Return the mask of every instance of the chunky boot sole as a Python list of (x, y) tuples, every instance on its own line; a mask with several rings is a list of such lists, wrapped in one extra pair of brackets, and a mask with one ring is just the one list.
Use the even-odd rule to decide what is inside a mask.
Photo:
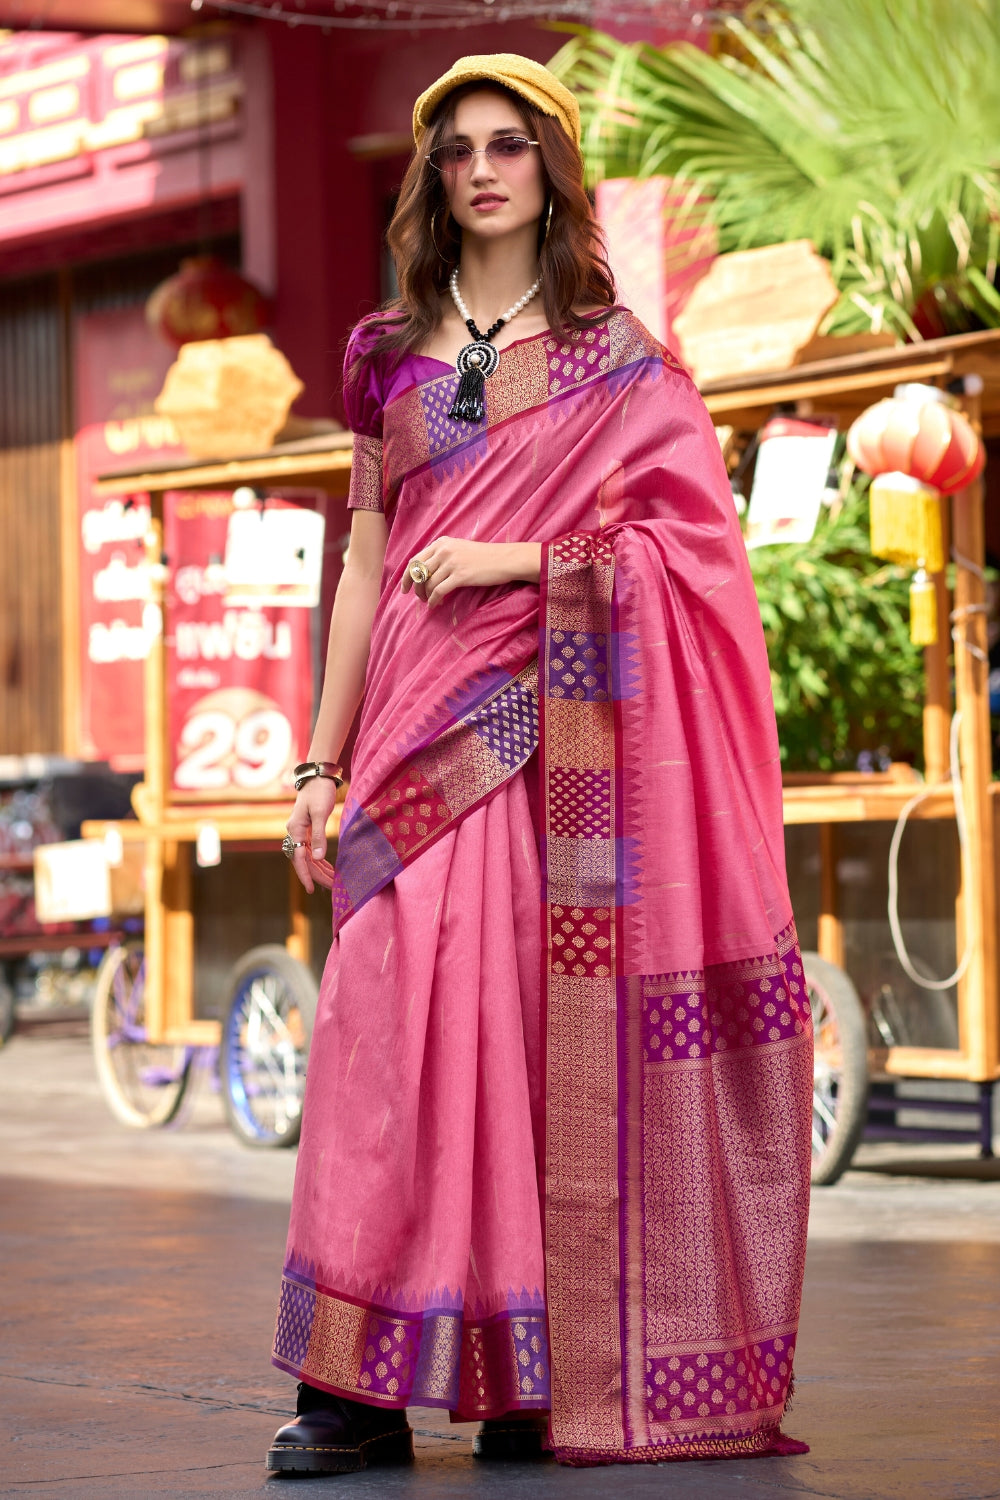
[(544, 1433), (536, 1428), (511, 1424), (509, 1428), (482, 1431), (474, 1438), (473, 1455), (476, 1459), (498, 1462), (537, 1462), (546, 1456), (542, 1445)]
[(328, 1474), (356, 1472), (371, 1467), (409, 1464), (414, 1461), (413, 1438), (412, 1429), (407, 1429), (366, 1439), (355, 1446), (339, 1445), (277, 1445), (269, 1450), (266, 1463), (269, 1472), (296, 1473)]

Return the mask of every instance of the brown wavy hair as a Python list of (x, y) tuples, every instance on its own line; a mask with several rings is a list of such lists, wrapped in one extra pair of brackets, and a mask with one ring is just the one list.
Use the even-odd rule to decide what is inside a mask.
[[(615, 305), (616, 291), (601, 232), (583, 185), (583, 163), (578, 149), (559, 123), (504, 86), (485, 80), (460, 86), (443, 99), (408, 166), (387, 236), (401, 294), (367, 322), (375, 335), (349, 373), (352, 383), (371, 360), (383, 354), (401, 354), (422, 348), (441, 321), (440, 298), (461, 252), (461, 232), (450, 214), (442, 176), (426, 159), (426, 153), (444, 142), (452, 132), (457, 103), (468, 94), (488, 87), (507, 96), (519, 112), (528, 135), (539, 143), (547, 197), (552, 206), (551, 224), (546, 235), (544, 212), (539, 227), (539, 260), (542, 279), (541, 296), (550, 329), (573, 330), (589, 327)], [(581, 307), (602, 310), (585, 317), (575, 310)]]

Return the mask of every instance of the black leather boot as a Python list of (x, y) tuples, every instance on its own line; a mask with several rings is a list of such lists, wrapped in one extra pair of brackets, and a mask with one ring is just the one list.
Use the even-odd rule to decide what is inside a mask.
[(516, 1462), (537, 1461), (545, 1456), (543, 1444), (548, 1432), (548, 1415), (522, 1417), (513, 1412), (501, 1418), (485, 1420), (474, 1440), (473, 1457), (484, 1460)]
[(367, 1467), (403, 1464), (414, 1461), (412, 1431), (407, 1421), (405, 1409), (385, 1409), (337, 1396), (302, 1383), (298, 1386), (297, 1417), (278, 1430), (267, 1456), (267, 1470), (291, 1473), (342, 1473), (359, 1471)]

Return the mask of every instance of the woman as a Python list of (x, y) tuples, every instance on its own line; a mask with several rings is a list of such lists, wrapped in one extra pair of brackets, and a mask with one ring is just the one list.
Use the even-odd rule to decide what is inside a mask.
[(402, 296), (391, 311), (361, 322), (348, 346), (345, 393), (355, 440), (350, 554), (334, 608), (323, 702), (285, 845), (307, 889), (321, 866), (340, 753), (359, 701), (364, 702), (333, 882), (335, 933), (315, 1026), (274, 1362), (300, 1379), (299, 1417), (276, 1435), (270, 1468), (337, 1472), (412, 1457), (406, 1404), (444, 1406), (459, 1420), (481, 1419), (479, 1457), (527, 1457), (549, 1447), (570, 1465), (802, 1450), (781, 1437), (798, 1313), (809, 1192), (811, 1029), (784, 874), (777, 744), (762, 635), (744, 550), (713, 428), (687, 375), (615, 297), (582, 181), (577, 103), (547, 69), (515, 55), (463, 58), (416, 102), (414, 154), (390, 233)]

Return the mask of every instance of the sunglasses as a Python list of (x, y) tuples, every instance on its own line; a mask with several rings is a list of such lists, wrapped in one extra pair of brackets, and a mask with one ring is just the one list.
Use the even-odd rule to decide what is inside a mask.
[(440, 146), (426, 154), (426, 159), (438, 172), (461, 172), (468, 168), (476, 155), (485, 154), (490, 162), (497, 167), (512, 165), (525, 157), (531, 147), (538, 146), (539, 142), (516, 136), (503, 136), (492, 141), (487, 147), (476, 150), (463, 143), (450, 142)]

